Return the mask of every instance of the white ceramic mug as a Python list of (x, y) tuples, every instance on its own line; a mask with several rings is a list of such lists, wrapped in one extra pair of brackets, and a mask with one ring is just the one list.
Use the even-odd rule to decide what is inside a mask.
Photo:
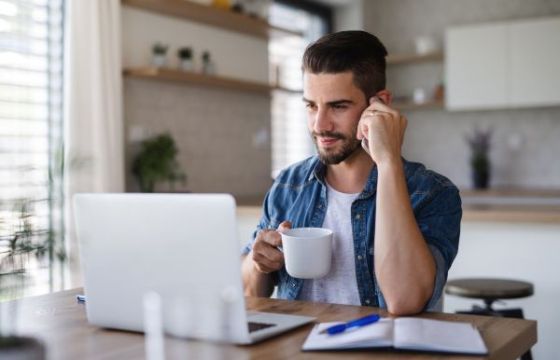
[(332, 230), (321, 228), (312, 228), (308, 227), (290, 229), (282, 233), (282, 246), (284, 254), (286, 270), (290, 276), (297, 278), (306, 279), (319, 278), (325, 276), (330, 270), (332, 254), (332, 240), (333, 234)]

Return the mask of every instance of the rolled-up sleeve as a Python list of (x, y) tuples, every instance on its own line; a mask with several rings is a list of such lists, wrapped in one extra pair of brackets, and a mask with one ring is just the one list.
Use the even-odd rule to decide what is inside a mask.
[(251, 239), (248, 242), (241, 250), (241, 256), (246, 255), (250, 253), (259, 231), (270, 228), (270, 218), (268, 212), (268, 207), (267, 205), (270, 194), (270, 191), (265, 197), (263, 204), (262, 210), (262, 215), (256, 228), (252, 235)]
[(431, 297), (425, 306), (425, 310), (432, 310), (440, 301), (447, 279), (448, 272), (457, 254), (460, 234), (460, 226), (462, 215), (461, 201), (458, 189), (454, 186), (450, 184), (440, 191), (417, 215), (417, 221), (421, 232), (424, 238), (427, 243), (435, 262), (436, 272), (433, 292)]

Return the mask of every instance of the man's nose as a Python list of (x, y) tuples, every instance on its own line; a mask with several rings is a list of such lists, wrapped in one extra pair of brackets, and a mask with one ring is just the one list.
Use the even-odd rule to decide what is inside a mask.
[(333, 124), (330, 118), (326, 109), (318, 109), (314, 116), (314, 124), (313, 128), (314, 132), (319, 133), (326, 131), (332, 131), (333, 129)]

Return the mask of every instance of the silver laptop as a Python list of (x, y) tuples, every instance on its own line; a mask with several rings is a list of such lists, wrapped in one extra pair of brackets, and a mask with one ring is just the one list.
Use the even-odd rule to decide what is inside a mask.
[(253, 343), (311, 322), (315, 318), (283, 314), (246, 312), (241, 276), (240, 243), (237, 239), (235, 199), (228, 194), (76, 194), (74, 198), (74, 208), (84, 280), (87, 318), (90, 323), (102, 327), (143, 332), (143, 299), (146, 293), (157, 292), (162, 300), (162, 318), (165, 331), (175, 336), (245, 344)]

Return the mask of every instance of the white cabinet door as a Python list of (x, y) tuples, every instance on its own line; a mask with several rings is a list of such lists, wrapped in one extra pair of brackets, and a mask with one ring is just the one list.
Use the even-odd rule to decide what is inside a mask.
[(509, 31), (511, 71), (510, 82), (510, 106), (515, 107), (540, 106), (560, 104), (560, 18), (546, 18), (538, 20), (517, 21), (510, 24)]
[(492, 24), (490, 25), (479, 25), (448, 29), (445, 42), (446, 50), (445, 69), (446, 79), (446, 108), (452, 110), (484, 109), (503, 108), (507, 106), (507, 24)]

